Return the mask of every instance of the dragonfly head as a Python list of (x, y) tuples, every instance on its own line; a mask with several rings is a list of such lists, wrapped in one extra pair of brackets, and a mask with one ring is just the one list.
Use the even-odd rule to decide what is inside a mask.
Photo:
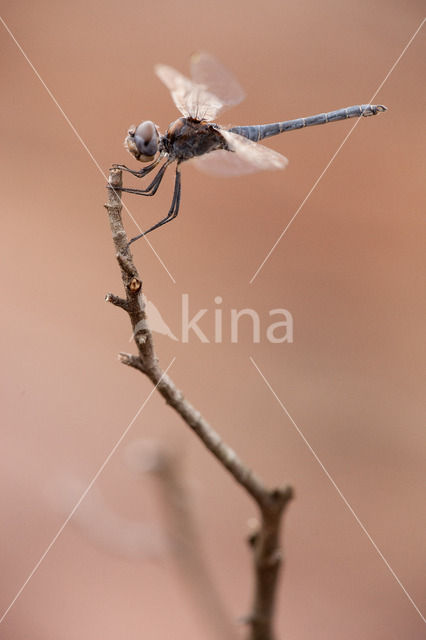
[(124, 145), (129, 152), (138, 160), (142, 162), (149, 162), (153, 160), (158, 150), (158, 146), (159, 134), (158, 129), (152, 121), (144, 121), (136, 127), (133, 125), (129, 128), (127, 137), (124, 142)]

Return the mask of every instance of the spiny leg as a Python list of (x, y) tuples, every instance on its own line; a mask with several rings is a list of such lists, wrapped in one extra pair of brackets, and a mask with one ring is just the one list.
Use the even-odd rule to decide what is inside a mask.
[(128, 246), (134, 242), (147, 234), (163, 225), (172, 220), (178, 215), (180, 205), (181, 193), (181, 176), (180, 171), (177, 165), (176, 170), (175, 183), (173, 197), (170, 209), (166, 217), (151, 227), (146, 231), (140, 234), (133, 238), (129, 241)]
[(123, 187), (119, 188), (115, 188), (116, 191), (119, 191), (138, 195), (151, 196), (155, 195), (156, 191), (157, 191), (164, 176), (164, 174), (167, 168), (173, 161), (172, 159), (168, 159), (162, 166), (153, 180), (146, 189), (141, 189), (143, 190)]
[(161, 153), (156, 160), (138, 171), (133, 170), (124, 165), (114, 164), (112, 168), (117, 169), (131, 173), (134, 177), (142, 178), (156, 168), (156, 167), (164, 156)]

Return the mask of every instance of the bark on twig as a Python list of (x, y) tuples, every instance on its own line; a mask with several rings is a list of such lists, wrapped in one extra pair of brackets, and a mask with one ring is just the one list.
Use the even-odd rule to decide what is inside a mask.
[(117, 258), (126, 295), (125, 300), (112, 294), (107, 294), (106, 300), (124, 309), (129, 315), (139, 355), (119, 354), (122, 362), (139, 370), (149, 378), (166, 401), (178, 414), (233, 477), (254, 498), (260, 513), (260, 529), (250, 540), (254, 559), (255, 585), (252, 609), (247, 619), (250, 629), (249, 640), (274, 640), (273, 623), (274, 606), (281, 561), (281, 553), (279, 539), (280, 525), (284, 511), (293, 494), (291, 487), (267, 489), (261, 480), (244, 464), (233, 450), (228, 446), (194, 407), (186, 399), (183, 394), (159, 365), (155, 353), (152, 335), (147, 324), (144, 301), (142, 295), (142, 281), (134, 264), (121, 218), (122, 203), (119, 190), (122, 185), (122, 175), (119, 169), (111, 169), (109, 180), (109, 196), (106, 204)]

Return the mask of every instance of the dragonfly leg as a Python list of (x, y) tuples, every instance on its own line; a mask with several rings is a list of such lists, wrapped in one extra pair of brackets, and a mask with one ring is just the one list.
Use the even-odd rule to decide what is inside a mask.
[(144, 167), (138, 171), (133, 170), (127, 167), (126, 165), (114, 164), (112, 168), (117, 169), (131, 173), (134, 177), (142, 178), (153, 170), (159, 163), (163, 156), (160, 154), (156, 160), (150, 164)]
[(160, 169), (155, 177), (146, 189), (137, 189), (120, 187), (115, 187), (114, 190), (138, 195), (153, 196), (158, 189), (164, 176), (164, 174), (167, 168), (172, 161), (171, 159), (168, 159), (163, 165)]
[(140, 234), (133, 238), (129, 241), (128, 246), (137, 240), (170, 221), (174, 219), (178, 214), (180, 205), (181, 193), (181, 176), (180, 171), (178, 165), (176, 168), (176, 173), (173, 198), (170, 209), (166, 217), (151, 227), (146, 231)]

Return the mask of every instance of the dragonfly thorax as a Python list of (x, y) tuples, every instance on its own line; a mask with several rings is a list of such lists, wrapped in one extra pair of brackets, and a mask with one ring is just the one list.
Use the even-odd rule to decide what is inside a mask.
[(161, 141), (161, 145), (166, 153), (180, 161), (188, 160), (194, 157), (203, 155), (211, 151), (228, 148), (225, 138), (221, 134), (219, 128), (215, 124), (189, 117), (183, 117), (171, 123)]

